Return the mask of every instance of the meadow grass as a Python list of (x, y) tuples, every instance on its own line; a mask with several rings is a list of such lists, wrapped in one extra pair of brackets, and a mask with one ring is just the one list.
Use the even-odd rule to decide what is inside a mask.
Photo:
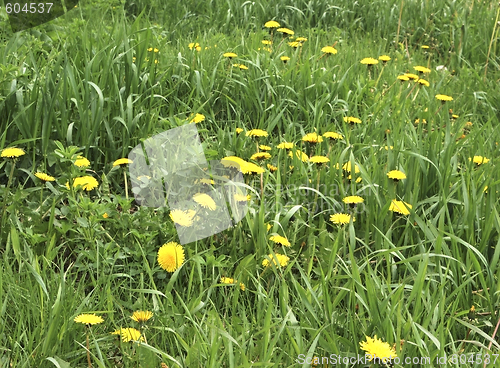
[[(66, 15), (48, 24), (12, 35), (3, 6), (0, 15), (0, 149), (19, 146), (27, 154), (0, 160), (0, 303), (0, 367), (240, 367), (310, 367), (305, 358), (364, 355), (359, 343), (375, 336), (387, 342), (404, 364), (404, 358), (430, 357), (431, 362), (412, 363), (417, 367), (458, 366), (481, 367), (488, 353), (492, 362), (500, 348), (497, 337), (500, 245), (498, 116), (499, 97), (498, 4), (481, 1), (375, 1), (371, 2), (285, 1), (92, 1), (84, 1)], [(131, 149), (154, 135), (189, 122), (197, 112), (206, 118), (197, 124), (207, 161), (236, 155), (265, 169), (263, 174), (245, 174), (249, 211), (241, 222), (219, 234), (184, 246), (185, 262), (173, 272), (164, 271), (157, 260), (161, 245), (179, 240), (168, 207), (148, 208), (135, 203), (126, 166), (112, 166), (115, 160), (127, 156)], [(338, 132), (343, 139), (309, 143), (302, 140), (308, 133)], [(131, 327), (140, 330), (142, 341), (123, 341), (110, 332)], [(100, 315), (105, 321), (90, 327), (73, 321), (76, 316), (87, 313)], [(75, 178), (90, 174), (98, 185), (88, 191), (70, 185)], [(291, 38), (263, 27), (271, 19), (296, 32)], [(154, 317), (141, 325), (129, 317), (137, 310), (152, 310)], [(261, 161), (250, 159), (260, 145), (271, 146), (271, 158)], [(339, 226), (330, 220), (335, 213), (349, 213), (355, 220)], [(389, 55), (391, 60), (370, 66), (360, 63), (363, 58)], [(396, 78), (410, 72), (429, 82), (429, 86)], [(365, 200), (353, 208), (342, 201), (344, 197), (357, 195)], [(256, 139), (245, 134), (253, 129), (264, 129), (269, 136)], [(393, 169), (407, 174), (398, 183), (386, 176)], [(291, 246), (280, 246), (269, 239), (277, 235), (287, 238)], [(308, 160), (317, 154), (330, 159), (321, 166)], [(90, 167), (74, 165), (78, 155), (89, 159)], [(280, 266), (271, 261), (279, 253), (290, 258)], [(56, 179), (44, 183), (34, 174), (44, 172)], [(320, 50), (333, 44), (338, 53), (329, 56)], [(299, 37), (307, 38), (298, 48), (288, 45)], [(294, 142), (292, 150), (277, 148), (281, 142)], [(435, 95), (450, 95), (454, 100), (441, 103)], [(427, 66), (431, 73), (419, 74), (413, 67)], [(404, 205), (394, 212), (392, 200), (405, 201)], [(348, 116), (360, 119), (361, 123), (346, 123)], [(238, 55), (231, 59), (222, 56), (228, 51)], [(474, 163), (474, 155), (490, 161)], [(331, 358), (315, 366), (331, 366)], [(342, 367), (366, 366), (339, 362)], [(235, 279), (226, 285), (222, 277)]]

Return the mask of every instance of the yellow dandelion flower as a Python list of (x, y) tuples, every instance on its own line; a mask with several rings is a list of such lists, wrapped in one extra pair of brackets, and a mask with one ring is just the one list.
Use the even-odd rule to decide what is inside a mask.
[(262, 264), (263, 267), (267, 267), (271, 265), (272, 262), (275, 266), (278, 266), (278, 263), (281, 267), (285, 267), (287, 266), (290, 259), (288, 256), (276, 253), (274, 255), (272, 254), (267, 255), (263, 261)]
[(226, 52), (228, 53), (224, 53), (223, 56), (223, 57), (231, 59), (232, 58), (236, 58), (237, 56), (237, 54), (230, 52)]
[(193, 196), (193, 200), (202, 206), (202, 207), (207, 208), (213, 211), (216, 209), (216, 204), (214, 200), (208, 194), (204, 193), (198, 193)]
[(308, 39), (304, 37), (298, 37), (294, 40), (297, 42), (301, 42), (302, 43), (307, 41)]
[(452, 101), (454, 99), (451, 96), (440, 94), (436, 95), (435, 98), (439, 100), (444, 103), (444, 102), (448, 101)]
[(244, 131), (243, 130), (242, 128), (236, 128), (235, 130), (237, 134), (239, 134)]
[(127, 158), (121, 158), (113, 162), (113, 167), (117, 166), (121, 165), (120, 166), (129, 164), (133, 163), (133, 161)]
[(323, 135), (323, 137), (328, 138), (332, 140), (342, 140), (344, 138), (341, 134), (334, 132), (325, 132)]
[(267, 137), (268, 135), (269, 134), (265, 131), (260, 129), (253, 129), (251, 130), (246, 132), (246, 136), (253, 137)]
[(351, 124), (361, 124), (362, 122), (359, 118), (353, 117), (345, 117), (343, 118), (344, 122)]
[[(90, 191), (98, 186), (98, 182), (94, 177), (87, 175), (89, 176), (78, 177), (74, 179), (73, 183), (73, 187), (78, 189), (80, 187), (86, 191)], [(66, 184), (66, 188), (70, 190), (68, 181)]]
[(37, 178), (45, 182), (51, 181), (49, 182), (55, 181), (55, 178), (45, 173), (39, 172), (38, 172), (34, 174)]
[(380, 55), (378, 59), (384, 63), (385, 63), (391, 60), (391, 58), (387, 55)]
[(190, 120), (190, 123), (199, 123), (204, 121), (205, 120), (205, 116), (202, 114), (196, 113), (194, 117)]
[(77, 158), (73, 164), (81, 168), (85, 168), (90, 166), (90, 163), (88, 159), (82, 156), (77, 156)]
[(286, 56), (281, 56), (280, 59), (282, 61), (285, 63), (290, 60), (290, 57)]
[(234, 195), (234, 200), (237, 202), (246, 202), (250, 201), (251, 197), (250, 195), (245, 195), (237, 193), (235, 194)]
[(363, 203), (364, 201), (364, 199), (362, 197), (358, 196), (349, 196), (345, 197), (341, 200), (346, 204), (356, 204)]
[(473, 158), (469, 158), (469, 161), (473, 161), (475, 164), (479, 165), (487, 163), (491, 160), (487, 158), (482, 156), (474, 156)]
[(321, 143), (323, 140), (321, 136), (314, 132), (313, 133), (309, 133), (305, 135), (302, 139), (302, 141), (314, 144), (317, 143)]
[(385, 363), (397, 357), (395, 350), (387, 343), (382, 341), (381, 339), (377, 339), (376, 334), (373, 339), (367, 336), (366, 337), (366, 341), (360, 342), (361, 349), (365, 351), (368, 356), (370, 361), (376, 358), (380, 359), (384, 363)]
[(272, 172), (276, 172), (278, 169), (279, 168), (270, 164), (267, 164), (267, 168)]
[(25, 151), (22, 149), (14, 147), (10, 147), (2, 150), (1, 155), (2, 158), (17, 158), (23, 155), (25, 155)]
[(302, 43), (301, 43), (297, 41), (291, 41), (293, 42), (288, 42), (288, 45), (294, 48), (298, 48), (298, 47), (302, 46)]
[[(342, 168), (344, 171), (351, 172), (351, 162), (349, 161), (343, 165)], [(359, 168), (357, 164), (355, 164), (355, 173), (359, 173), (360, 172)], [(338, 169), (338, 165), (337, 163), (337, 167)]]
[(423, 86), (429, 87), (430, 85), (430, 83), (426, 80), (422, 79), (418, 79), (420, 80), (417, 80), (417, 84), (418, 83), (421, 85), (425, 85)]
[(430, 73), (432, 71), (428, 68), (423, 66), (414, 66), (413, 69), (421, 73), (426, 74)]
[[(305, 153), (299, 150), (296, 150), (296, 157), (297, 157), (303, 162), (309, 161), (307, 160), (309, 159), (308, 157)], [(293, 158), (293, 154), (291, 150), (288, 154), (289, 157)]]
[(276, 30), (284, 35), (294, 35), (294, 31), (291, 30), (287, 28), (279, 28)]
[(273, 149), (269, 146), (263, 145), (259, 145), (259, 149), (263, 151), (270, 151)]
[(290, 142), (284, 142), (280, 143), (277, 147), (279, 149), (290, 149), (294, 147), (294, 143)]
[(121, 338), (123, 342), (138, 341), (144, 341), (144, 339), (142, 336), (140, 331), (134, 328), (123, 328), (116, 330), (110, 334), (116, 335), (120, 335)]
[(366, 65), (373, 65), (378, 64), (378, 60), (370, 57), (369, 57), (361, 60), (360, 63)]
[(193, 222), (193, 216), (189, 213), (186, 211), (181, 210), (177, 209), (175, 209), (171, 211), (169, 215), (172, 221), (177, 224), (184, 227), (188, 227), (192, 226)]
[(131, 317), (133, 320), (139, 323), (143, 323), (147, 321), (151, 318), (152, 318), (153, 314), (151, 311), (135, 311)]
[(181, 245), (175, 242), (170, 242), (163, 245), (158, 251), (157, 258), (158, 262), (162, 269), (166, 271), (171, 273), (176, 271), (184, 262), (185, 258), (184, 251)]
[(267, 152), (259, 152), (254, 154), (249, 158), (252, 160), (263, 160), (271, 158), (271, 155)]
[(322, 52), (326, 54), (333, 54), (331, 55), (337, 54), (338, 50), (331, 46), (326, 46), (322, 48), (321, 51)]
[(399, 80), (403, 82), (404, 81), (408, 81), (409, 79), (410, 78), (406, 75), (400, 75), (396, 78)]
[(409, 209), (412, 209), (412, 205), (409, 204), (405, 202), (396, 200), (394, 198), (391, 203), (389, 210), (393, 212), (399, 213), (403, 215), (409, 215), (410, 213)]
[(290, 247), (291, 245), (287, 238), (279, 235), (275, 235), (270, 237), (270, 240), (277, 244), (279, 244), (283, 246)]
[(389, 179), (393, 179), (395, 181), (406, 179), (406, 175), (402, 172), (398, 170), (393, 170), (389, 172), (388, 171), (387, 175)]
[(264, 27), (269, 28), (279, 28), (280, 26), (280, 24), (278, 22), (274, 21), (269, 21), (264, 24)]
[(268, 40), (262, 40), (261, 43), (265, 45), (272, 45), (272, 41)]
[(424, 49), (429, 49), (429, 46), (427, 45), (421, 45), (421, 48)]
[(326, 156), (322, 156), (316, 155), (318, 156), (312, 156), (309, 160), (309, 162), (317, 164), (322, 164), (330, 162), (329, 158), (325, 157)]
[(330, 221), (334, 223), (335, 224), (339, 224), (341, 225), (348, 224), (352, 218), (352, 221), (355, 222), (355, 218), (356, 217), (351, 217), (351, 215), (343, 213), (338, 213), (330, 216)]
[(80, 314), (74, 318), (74, 322), (83, 324), (88, 325), (93, 325), (102, 323), (104, 321), (103, 318), (94, 314)]
[(220, 282), (224, 284), (235, 284), (235, 280), (233, 278), (225, 277), (221, 277)]

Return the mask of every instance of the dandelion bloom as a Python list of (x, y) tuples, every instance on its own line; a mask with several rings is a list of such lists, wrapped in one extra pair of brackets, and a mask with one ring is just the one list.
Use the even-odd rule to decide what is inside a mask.
[[(420, 122), (420, 119), (417, 118), (414, 123), (417, 124), (421, 123)], [(426, 119), (422, 119), (422, 124), (427, 124), (427, 123)]]
[(185, 258), (184, 251), (181, 245), (175, 242), (170, 242), (165, 244), (158, 250), (157, 259), (160, 266), (166, 271), (171, 273), (177, 270), (184, 262)]
[(259, 145), (259, 149), (263, 151), (270, 151), (273, 149), (269, 146), (263, 145)]
[(487, 158), (482, 156), (474, 156), (473, 158), (469, 158), (469, 161), (473, 161), (475, 164), (479, 165), (487, 163), (491, 160)]
[(429, 87), (430, 85), (431, 84), (427, 81), (428, 80), (420, 79), (416, 81), (418, 82), (416, 83), (420, 83), (418, 84), (423, 85)]
[(403, 81), (408, 81), (409, 79), (409, 77), (405, 75), (399, 75), (397, 78), (398, 80)]
[(233, 64), (233, 67), (237, 67), (242, 70), (248, 70), (248, 67), (246, 65), (242, 64)]
[(391, 60), (391, 58), (387, 55), (380, 55), (378, 59), (384, 63), (385, 63)]
[[(309, 161), (307, 160), (309, 159), (308, 157), (305, 153), (299, 150), (296, 150), (296, 156), (303, 162)], [(292, 151), (291, 150), (288, 154), (292, 159), (293, 157)]]
[(144, 339), (141, 335), (140, 331), (134, 328), (123, 328), (116, 330), (110, 334), (116, 335), (120, 335), (123, 342), (138, 341), (144, 341)]
[(431, 70), (430, 69), (423, 66), (414, 66), (413, 69), (421, 73), (422, 73), (426, 74), (431, 72)]
[[(73, 182), (73, 188), (77, 188), (81, 186), (83, 190), (90, 191), (98, 186), (98, 182), (94, 177), (87, 175), (88, 176), (79, 177), (75, 178)], [(69, 183), (66, 183), (66, 188), (69, 189)]]
[(359, 118), (353, 117), (345, 117), (343, 118), (344, 122), (351, 124), (353, 123), (358, 124), (362, 123), (362, 122)]
[(235, 195), (234, 193), (234, 200), (237, 202), (246, 202), (250, 201), (251, 197), (250, 195), (245, 195), (236, 193)]
[(216, 204), (214, 200), (208, 194), (204, 193), (198, 193), (193, 196), (194, 201), (201, 205), (202, 207), (207, 208), (213, 211), (216, 209)]
[(133, 163), (133, 161), (127, 158), (121, 158), (113, 162), (113, 167), (118, 166), (129, 164)]
[(268, 40), (262, 40), (261, 43), (265, 45), (272, 45), (272, 41)]
[(386, 342), (382, 342), (382, 340), (377, 338), (376, 334), (373, 339), (367, 336), (366, 337), (366, 341), (360, 342), (361, 349), (365, 351), (368, 356), (370, 361), (377, 357), (380, 360), (384, 363), (397, 357), (395, 350)]
[(151, 317), (152, 319), (153, 313), (150, 311), (135, 311), (131, 317), (134, 321), (141, 323), (148, 321)]
[(106, 213), (105, 213), (101, 216), (105, 219), (106, 219), (110, 216)]
[(204, 121), (205, 120), (205, 116), (202, 114), (196, 113), (194, 117), (190, 120), (190, 123), (199, 123)]
[(415, 74), (411, 73), (405, 73), (404, 75), (410, 79), (415, 80), (415, 81), (419, 79), (419, 76)]
[(291, 30), (287, 28), (278, 28), (277, 31), (285, 35), (285, 34), (288, 35), (294, 35), (294, 31)]
[(370, 57), (369, 57), (361, 60), (360, 63), (366, 65), (373, 65), (378, 64), (378, 60)]
[[(351, 162), (349, 161), (343, 165), (342, 168), (344, 171), (351, 172)], [(360, 171), (358, 165), (355, 164), (355, 173), (359, 173)], [(337, 163), (337, 167), (338, 169), (338, 165)]]
[(279, 245), (290, 247), (291, 245), (287, 238), (279, 235), (275, 235), (270, 237), (270, 240), (277, 244), (281, 244)]
[(338, 50), (331, 46), (326, 46), (322, 48), (321, 51), (322, 52), (326, 54), (333, 54), (331, 55), (337, 54)]
[(236, 58), (237, 56), (237, 54), (230, 52), (226, 52), (228, 53), (224, 53), (223, 56), (224, 57), (232, 59), (230, 58)]
[(236, 281), (232, 278), (226, 277), (221, 277), (220, 281), (222, 282), (220, 283), (229, 284), (234, 284), (235, 282)]
[(285, 63), (290, 60), (290, 57), (286, 56), (281, 56), (280, 59), (282, 61)]
[(34, 174), (37, 178), (45, 182), (51, 181), (49, 182), (55, 181), (55, 178), (45, 173), (39, 172), (38, 172)]
[(280, 26), (280, 24), (278, 22), (274, 21), (269, 21), (264, 24), (264, 27), (269, 28), (279, 28)]
[(25, 151), (22, 149), (14, 147), (10, 147), (2, 150), (1, 155), (2, 158), (15, 158), (25, 155)]
[(246, 162), (244, 166), (240, 169), (244, 174), (253, 174), (251, 173), (259, 174), (264, 172), (265, 170), (257, 165), (252, 163)]
[(93, 325), (102, 323), (104, 321), (103, 318), (94, 314), (80, 314), (74, 318), (74, 322), (83, 324), (88, 325)]
[[(361, 176), (360, 178), (359, 176), (355, 181), (356, 183), (360, 183), (362, 180)], [(348, 180), (352, 180), (352, 176), (350, 174), (348, 177)]]
[(288, 256), (276, 253), (274, 255), (270, 254), (266, 256), (262, 263), (262, 266), (267, 267), (271, 265), (271, 261), (276, 267), (278, 264), (282, 267), (286, 267), (288, 264), (290, 258)]
[(358, 196), (349, 196), (345, 197), (341, 200), (346, 204), (356, 204), (363, 203), (364, 201), (364, 199), (362, 197)]
[(436, 95), (435, 98), (439, 100), (444, 103), (444, 102), (448, 101), (452, 101), (454, 99), (451, 96), (440, 94)]
[(402, 172), (398, 170), (393, 170), (389, 172), (388, 171), (387, 175), (389, 179), (393, 179), (395, 181), (406, 179), (406, 175)]
[(334, 132), (325, 132), (323, 135), (323, 137), (328, 138), (334, 140), (339, 140), (343, 139), (343, 136), (341, 134)]
[(249, 158), (252, 160), (262, 160), (271, 158), (271, 155), (267, 152), (259, 152), (254, 154)]
[(421, 48), (424, 49), (429, 49), (429, 46), (427, 45), (421, 45)]
[(201, 48), (199, 44), (200, 43), (189, 43), (188, 47), (189, 47), (191, 51), (192, 50), (194, 49), (199, 52), (200, 50), (201, 52)]
[(294, 143), (290, 142), (283, 142), (278, 145), (277, 146), (278, 149), (290, 149), (294, 147)]
[(239, 134), (244, 131), (243, 130), (242, 128), (236, 128), (235, 130), (237, 134)]
[(272, 172), (274, 172), (278, 170), (278, 168), (277, 167), (270, 164), (267, 164), (267, 168)]
[(292, 41), (294, 42), (288, 42), (288, 45), (294, 48), (298, 48), (298, 47), (302, 46), (302, 43), (301, 43), (297, 41)]
[(260, 129), (253, 129), (251, 130), (246, 132), (246, 136), (253, 137), (267, 137), (268, 135), (269, 134), (265, 131)]
[(173, 222), (179, 225), (184, 227), (188, 227), (192, 226), (193, 222), (193, 217), (195, 216), (190, 213), (190, 212), (177, 209), (175, 209), (171, 211), (169, 215)]
[(307, 41), (307, 38), (303, 37), (298, 37), (294, 40), (297, 42), (302, 42), (300, 43)]
[(318, 156), (312, 156), (309, 160), (309, 162), (317, 164), (322, 164), (330, 162), (329, 158), (328, 158), (324, 156), (316, 155)]
[[(347, 224), (349, 223), (351, 219), (351, 215), (342, 213), (338, 213), (330, 216), (330, 221), (334, 223), (335, 224)], [(352, 221), (355, 222), (355, 217), (352, 217)]]
[(74, 163), (77, 167), (84, 168), (89, 167), (90, 165), (90, 163), (88, 159), (82, 156), (77, 156), (77, 158)]
[(409, 204), (405, 202), (396, 200), (394, 198), (391, 203), (389, 210), (393, 212), (399, 213), (403, 215), (409, 215), (410, 213), (409, 209), (412, 209), (412, 205)]
[(302, 141), (310, 143), (320, 143), (323, 141), (322, 137), (318, 135), (319, 134), (312, 132), (314, 133), (309, 133), (305, 135), (302, 139)]

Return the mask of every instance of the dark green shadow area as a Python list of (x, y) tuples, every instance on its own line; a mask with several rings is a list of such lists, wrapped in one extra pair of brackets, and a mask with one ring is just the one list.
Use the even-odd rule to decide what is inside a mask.
[(10, 2), (8, 0), (4, 2), (5, 8), (8, 14), (11, 28), (14, 33), (38, 26), (51, 21), (63, 15), (72, 9), (77, 5), (79, 0), (48, 0), (45, 2), (40, 1), (36, 2), (28, 0), (15, 0), (15, 2)]

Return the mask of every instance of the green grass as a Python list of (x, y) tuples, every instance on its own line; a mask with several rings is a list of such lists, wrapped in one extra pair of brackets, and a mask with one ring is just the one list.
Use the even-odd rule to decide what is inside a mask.
[[(399, 358), (429, 357), (433, 362), (411, 366), (436, 367), (436, 359), (442, 356), (448, 368), (462, 366), (451, 354), (465, 354), (469, 367), (482, 367), (475, 354), (498, 354), (497, 313), (500, 269), (499, 162), (499, 96), (498, 5), (489, 2), (428, 0), (419, 2), (379, 0), (370, 3), (343, 1), (260, 1), (85, 1), (65, 16), (32, 30), (11, 34), (3, 6), (0, 17), (0, 149), (16, 146), (25, 150), (24, 157), (0, 160), (0, 367), (87, 367), (87, 339), (92, 367), (182, 367), (309, 367), (301, 358), (364, 355), (359, 343), (375, 335), (394, 346)], [(272, 147), (270, 159), (256, 163), (266, 170), (261, 176), (244, 175), (251, 199), (247, 216), (234, 227), (213, 236), (184, 246), (186, 261), (174, 274), (163, 271), (156, 260), (160, 245), (179, 240), (167, 207), (151, 208), (137, 206), (129, 185), (126, 199), (124, 169), (111, 165), (149, 137), (185, 123), (197, 112), (206, 116), (197, 126), (208, 161), (234, 155), (249, 161), (258, 144), (244, 133), (254, 128), (270, 133), (256, 142)], [(142, 331), (148, 343), (121, 342), (111, 332), (120, 328), (141, 326), (129, 318), (135, 310), (150, 310), (155, 314)], [(294, 50), (279, 33), (271, 36), (263, 24), (272, 18), (308, 40)], [(321, 167), (288, 155), (276, 146), (287, 140), (309, 155), (326, 155), (331, 162)], [(430, 67), (429, 87), (395, 79), (417, 65)], [(89, 192), (65, 188), (66, 183), (81, 175), (92, 175), (100, 185)], [(310, 144), (301, 141), (306, 133), (340, 132), (344, 139)], [(105, 322), (88, 328), (72, 321), (80, 313), (97, 313)], [(262, 267), (266, 255), (285, 254), (291, 259), (285, 267)], [(341, 227), (330, 222), (331, 214), (350, 211), (356, 220)], [(412, 205), (408, 217), (389, 211), (393, 198)], [(369, 67), (359, 61), (387, 53), (392, 60)], [(346, 195), (360, 195), (365, 202), (353, 209), (341, 202)], [(386, 176), (387, 171), (399, 169), (408, 177), (396, 184)], [(280, 247), (268, 239), (273, 234), (287, 237), (292, 247)], [(349, 162), (360, 169), (350, 181), (341, 166)], [(91, 160), (87, 169), (72, 164), (78, 154)], [(57, 178), (45, 184), (34, 176), (40, 170)], [(245, 284), (245, 289), (220, 283), (223, 276)], [(337, 55), (323, 56), (321, 47), (335, 44)], [(479, 166), (468, 160), (477, 154), (491, 161)], [(362, 124), (345, 124), (344, 116), (361, 118)], [(443, 104), (434, 97), (440, 93), (454, 98)], [(239, 56), (232, 61), (221, 56), (232, 51)], [(187, 47), (192, 41), (200, 44), (200, 52)], [(274, 40), (269, 53), (263, 39)], [(248, 66), (245, 71), (231, 65), (236, 63)], [(278, 167), (274, 173), (267, 169), (267, 163)], [(290, 56), (286, 64), (279, 57)]]

